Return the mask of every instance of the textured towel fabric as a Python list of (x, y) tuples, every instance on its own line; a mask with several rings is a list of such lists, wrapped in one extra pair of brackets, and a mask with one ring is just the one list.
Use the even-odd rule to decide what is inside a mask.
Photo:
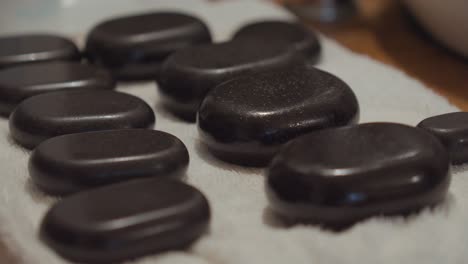
[[(467, 263), (468, 229), (465, 224), (468, 217), (468, 173), (461, 168), (455, 168), (449, 197), (445, 203), (432, 211), (426, 210), (408, 219), (398, 217), (369, 219), (344, 232), (334, 233), (311, 226), (300, 226), (287, 227), (269, 211), (264, 191), (264, 179), (262, 170), (234, 166), (218, 161), (200, 148), (195, 125), (178, 121), (160, 107), (155, 83), (139, 83), (130, 85), (121, 85), (118, 89), (141, 97), (154, 107), (157, 115), (156, 128), (176, 135), (188, 146), (191, 159), (187, 181), (205, 193), (211, 204), (212, 216), (211, 231), (185, 252), (172, 252), (140, 259), (136, 263), (199, 264), (215, 263), (226, 264), (255, 264), (366, 263), (409, 263)], [(330, 40), (322, 37), (323, 48), (323, 61), (317, 66), (337, 75), (348, 83), (356, 93), (361, 107), (361, 122), (378, 121), (391, 121), (415, 125), (425, 117), (457, 110), (446, 101), (403, 73), (362, 56), (351, 53)], [(1, 235), (12, 251), (26, 263), (53, 264), (67, 262), (57, 256), (37, 239), (38, 226), (45, 211), (53, 202), (52, 198), (44, 196), (33, 187), (28, 179), (27, 165), (29, 153), (13, 143), (9, 136), (7, 120), (0, 120), (0, 160), (2, 171), (0, 179), (0, 223)], [(246, 1), (209, 4), (196, 1), (146, 1), (142, 0), (128, 1), (126, 7), (122, 1), (113, 0), (114, 6), (113, 10), (99, 10), (107, 15), (121, 13), (124, 8), (134, 11), (145, 6), (174, 6), (199, 15), (209, 24), (217, 40), (227, 39), (234, 30), (246, 22), (263, 18), (291, 19), (290, 14), (266, 2)], [(73, 19), (73, 13), (55, 19), (57, 23), (49, 25), (38, 17), (35, 29), (46, 29), (50, 27), (76, 34), (84, 32), (99, 18), (91, 11), (83, 15), (87, 18), (71, 25), (67, 19)], [(26, 30), (35, 24), (19, 20), (17, 30)], [(92, 2), (98, 5), (101, 1), (82, 0), (84, 4)]]

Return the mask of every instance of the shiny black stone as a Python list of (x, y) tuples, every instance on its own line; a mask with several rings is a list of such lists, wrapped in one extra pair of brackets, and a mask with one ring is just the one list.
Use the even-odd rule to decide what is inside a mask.
[(45, 141), (37, 146), (31, 156), (29, 163), (29, 171), (32, 179), (39, 188), (50, 194), (63, 195), (102, 185), (144, 177), (170, 178), (179, 179), (184, 176), (189, 162), (189, 155), (185, 146), (178, 138), (165, 132), (146, 129), (122, 129), (72, 134), (56, 137)]
[(157, 77), (160, 68), (160, 64), (166, 59), (166, 57), (175, 51), (193, 45), (211, 42), (211, 35), (206, 25), (200, 19), (184, 14), (176, 13), (158, 12), (117, 18), (100, 23), (90, 32), (87, 39), (86, 52), (89, 59), (93, 62), (106, 67), (110, 69), (118, 79), (127, 80), (153, 79)]
[(81, 56), (79, 50), (73, 42), (63, 37), (59, 36), (43, 34), (32, 34), (28, 35), (13, 35), (0, 37), (0, 68), (15, 66), (26, 63), (50, 61), (53, 60), (74, 60), (78, 61)]
[(418, 127), (425, 129), (437, 137), (446, 147), (451, 157), (451, 162), (456, 165), (462, 164), (468, 162), (468, 112), (455, 112), (431, 117), (419, 122)]
[(371, 216), (403, 214), (407, 214), (428, 206), (432, 206), (444, 200), (450, 184), (449, 157), (443, 145), (433, 136), (422, 129), (393, 123), (369, 123), (360, 125), (317, 131), (295, 139), (285, 146), (273, 160), (267, 172), (266, 188), (271, 208), (278, 214), (286, 218), (315, 223), (331, 227), (342, 227)]
[(23, 101), (10, 116), (10, 134), (15, 141), (26, 148), (33, 148), (41, 142), (49, 138), (62, 135), (69, 134), (93, 131), (116, 129), (137, 128), (152, 128), (155, 122), (155, 117), (153, 112), (149, 105), (139, 98), (128, 94), (113, 91), (93, 90), (82, 90), (80, 91), (67, 91), (48, 93), (35, 96)]
[(163, 66), (159, 84), (163, 102), (169, 110), (178, 116), (188, 121), (195, 121), (196, 113), (201, 102), (207, 93), (216, 86), (224, 81), (249, 74), (274, 70), (292, 66), (301, 63), (303, 64), (305, 58), (281, 43), (272, 42), (267, 45), (255, 39), (239, 39), (234, 41), (217, 44), (206, 45), (184, 49), (170, 56)]
[(103, 69), (88, 65), (70, 62), (46, 62), (23, 65), (6, 69), (0, 70), (0, 115), (8, 116), (20, 102), (29, 97), (39, 94), (54, 91), (76, 89), (113, 89), (115, 86), (115, 82), (109, 72)]
[(167, 180), (144, 179), (121, 183), (78, 193), (61, 200), (48, 211), (43, 220), (40, 229), (40, 236), (43, 241), (60, 255), (65, 258), (80, 263), (116, 263), (150, 254), (173, 250), (182, 250), (189, 246), (208, 230), (210, 218), (210, 208), (207, 200), (201, 192), (191, 186), (177, 181)]
[(213, 154), (226, 161), (246, 165), (266, 165), (277, 151), (281, 145), (294, 138), (305, 133), (325, 128), (352, 124), (358, 120), (359, 114), (359, 108), (357, 100), (353, 92), (348, 85), (336, 77), (326, 72), (310, 67), (298, 67), (298, 68), (254, 75), (225, 82), (214, 89), (208, 94), (201, 104), (198, 116), (198, 123), (201, 140)]
[(266, 43), (277, 42), (283, 42), (302, 54), (307, 57), (309, 62), (316, 63), (320, 56), (321, 46), (316, 34), (312, 30), (308, 29), (303, 25), (298, 23), (272, 20), (268, 20), (249, 24), (248, 24), (235, 33), (233, 38), (255, 38)]

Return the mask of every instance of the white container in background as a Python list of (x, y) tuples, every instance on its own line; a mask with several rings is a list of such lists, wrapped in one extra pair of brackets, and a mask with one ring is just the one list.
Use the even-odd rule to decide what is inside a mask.
[(405, 3), (422, 25), (438, 40), (451, 49), (468, 58), (468, 0), (405, 0)]

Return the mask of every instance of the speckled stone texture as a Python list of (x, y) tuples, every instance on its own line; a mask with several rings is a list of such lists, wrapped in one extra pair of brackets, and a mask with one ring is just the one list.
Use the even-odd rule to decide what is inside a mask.
[[(302, 264), (320, 263), (347, 264), (351, 263), (370, 264), (413, 264), (468, 263), (468, 227), (468, 167), (455, 167), (447, 199), (441, 204), (430, 210), (424, 210), (410, 217), (374, 217), (358, 223), (344, 232), (336, 233), (309, 225), (290, 226), (274, 215), (269, 207), (265, 191), (265, 175), (263, 170), (237, 166), (220, 161), (201, 148), (196, 126), (176, 119), (160, 105), (160, 95), (155, 82), (120, 84), (117, 89), (140, 97), (153, 107), (158, 117), (156, 127), (177, 136), (187, 147), (191, 159), (186, 181), (204, 193), (209, 201), (212, 213), (210, 231), (185, 251), (174, 251), (135, 260), (137, 264), (283, 264), (287, 263)], [(10, 22), (0, 28), (0, 32), (39, 29), (66, 33), (80, 40), (94, 24), (112, 16), (153, 9), (179, 9), (195, 14), (207, 22), (216, 41), (226, 41), (242, 26), (251, 22), (266, 19), (294, 20), (292, 16), (285, 10), (267, 1), (143, 0), (131, 0), (68, 1), (72, 5), (59, 10), (52, 8), (43, 8), (44, 13), (37, 12), (38, 8), (57, 5), (55, 0), (28, 1), (29, 13), (18, 16), (25, 6), (20, 4), (17, 10), (9, 5), (0, 7), (0, 16)], [(397, 122), (414, 126), (427, 117), (460, 110), (422, 84), (402, 72), (364, 56), (353, 53), (326, 37), (320, 36), (323, 55), (317, 67), (336, 75), (351, 87), (359, 100), (360, 112), (360, 122)], [(0, 189), (0, 222), (1, 238), (18, 258), (20, 263), (59, 264), (67, 263), (36, 238), (40, 222), (45, 213), (56, 200), (37, 190), (31, 183), (27, 169), (29, 153), (12, 142), (8, 135), (8, 122), (0, 119), (0, 163), (2, 170)], [(15, 0), (10, 3), (22, 3)]]
[(359, 125), (333, 129), (327, 129), (308, 134), (293, 140), (279, 152), (268, 169), (267, 187), (270, 204), (276, 213), (285, 218), (312, 223), (334, 228), (345, 227), (365, 218), (377, 215), (403, 215), (418, 211), (422, 208), (436, 205), (445, 199), (451, 178), (449, 156), (443, 145), (432, 135), (422, 129), (394, 123), (368, 123)]
[(278, 69), (304, 63), (305, 57), (286, 46), (281, 43), (271, 42), (267, 44), (261, 42), (255, 39), (239, 39), (233, 41), (217, 44), (199, 46), (179, 51), (168, 58), (163, 67), (159, 84), (160, 91), (163, 96), (163, 102), (170, 111), (188, 121), (195, 121), (196, 113), (201, 102), (205, 95), (212, 89), (223, 82), (236, 77), (254, 73), (264, 72), (270, 70)]
[(336, 76), (312, 67), (298, 67), (290, 70), (282, 70), (240, 78), (224, 83), (212, 90), (206, 97), (201, 104), (198, 116), (198, 123), (201, 140), (215, 155), (226, 161), (248, 165), (266, 165), (282, 144), (302, 134), (320, 129), (347, 125), (355, 123), (359, 117), (359, 108), (357, 99), (350, 87)]

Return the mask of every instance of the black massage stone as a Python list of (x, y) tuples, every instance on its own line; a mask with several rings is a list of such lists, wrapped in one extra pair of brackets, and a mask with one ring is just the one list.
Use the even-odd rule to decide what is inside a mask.
[(294, 140), (285, 146), (273, 160), (267, 172), (266, 188), (271, 208), (280, 216), (289, 219), (309, 222), (335, 228), (341, 228), (368, 217), (384, 215), (405, 215), (419, 210), (424, 207), (436, 205), (445, 199), (450, 184), (449, 156), (443, 145), (432, 135), (422, 129), (393, 123), (368, 123), (362, 125), (322, 130), (305, 135)]
[(198, 123), (201, 140), (213, 154), (223, 160), (243, 165), (265, 166), (273, 156), (284, 143), (300, 135), (313, 131), (330, 127), (344, 126), (355, 123), (359, 116), (359, 106), (355, 95), (348, 85), (338, 78), (331, 74), (311, 67), (299, 67), (293, 69), (283, 70), (249, 76), (232, 80), (221, 84), (210, 92), (203, 101), (199, 110)]
[(240, 39), (229, 42), (206, 45), (195, 47), (185, 49), (177, 52), (168, 58), (163, 67), (161, 74), (159, 85), (162, 97), (163, 104), (174, 114), (188, 121), (195, 121), (196, 113), (202, 100), (209, 91), (221, 83), (231, 79), (249, 74), (274, 70), (292, 66), (298, 64), (304, 64), (305, 57), (293, 51), (285, 45), (273, 42), (266, 44), (254, 39)]
[(115, 82), (108, 71), (91, 65), (87, 65), (71, 62), (45, 62), (41, 63), (22, 65), (6, 69), (0, 70), (0, 115), (8, 116), (21, 101), (32, 96), (43, 93), (64, 90), (91, 89), (113, 89), (115, 86)]
[(459, 165), (468, 162), (468, 112), (456, 112), (430, 117), (422, 121), (418, 125), (418, 127), (425, 129), (437, 137), (446, 147), (451, 157), (451, 162), (456, 165)]
[(93, 28), (87, 37), (86, 52), (88, 57), (92, 62), (109, 68), (118, 79), (125, 80), (136, 80), (153, 79), (157, 78), (161, 63), (174, 51), (194, 45), (211, 42), (211, 35), (206, 25), (199, 19), (189, 15), (177, 13), (159, 12), (117, 18), (102, 22)]
[(308, 29), (303, 25), (299, 23), (282, 21), (268, 20), (270, 21), (264, 21), (248, 24), (244, 26), (234, 34), (234, 39), (243, 38), (255, 38), (266, 43), (277, 42), (282, 42), (298, 52), (302, 53), (306, 58), (307, 56), (309, 62), (315, 63), (319, 60), (321, 51), (321, 46), (316, 34), (312, 30)]
[(60, 200), (48, 211), (43, 220), (40, 229), (40, 236), (43, 241), (60, 255), (69, 260), (81, 263), (118, 263), (151, 254), (174, 250), (183, 250), (187, 248), (209, 229), (210, 213), (209, 203), (202, 193), (195, 188), (181, 182), (169, 180), (143, 179), (120, 183), (78, 193)]
[(23, 64), (56, 60), (65, 61), (76, 61), (80, 60), (81, 56), (79, 51), (75, 44), (69, 39), (59, 36), (47, 34), (26, 34), (22, 35), (16, 35), (0, 36), (0, 68), (15, 66)]
[(25, 147), (31, 149), (46, 139), (61, 135), (102, 130), (134, 128), (152, 128), (155, 122), (155, 116), (150, 106), (140, 98), (128, 94), (113, 91), (93, 90), (83, 90), (79, 91), (67, 91), (48, 93), (35, 96), (23, 101), (15, 110), (11, 115), (9, 120), (11, 136), (16, 142)]

